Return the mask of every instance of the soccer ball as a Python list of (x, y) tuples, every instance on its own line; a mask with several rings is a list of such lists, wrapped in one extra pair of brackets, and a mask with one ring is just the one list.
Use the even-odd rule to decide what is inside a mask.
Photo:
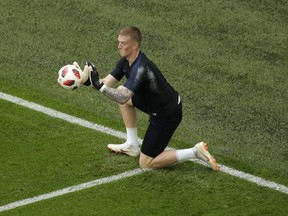
[(57, 81), (64, 89), (71, 90), (77, 89), (81, 84), (82, 76), (82, 70), (73, 65), (68, 64), (68, 65), (63, 66), (59, 71), (58, 74), (59, 76)]

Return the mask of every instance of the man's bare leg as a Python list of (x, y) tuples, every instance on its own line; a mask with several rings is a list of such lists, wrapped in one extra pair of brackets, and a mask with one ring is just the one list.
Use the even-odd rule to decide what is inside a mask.
[(174, 150), (168, 150), (164, 151), (156, 157), (154, 158), (146, 155), (141, 152), (140, 155), (139, 163), (141, 168), (145, 168), (154, 169), (162, 168), (168, 166), (177, 162), (176, 151)]
[(141, 152), (140, 155), (139, 163), (141, 168), (156, 169), (165, 167), (173, 164), (179, 161), (184, 161), (190, 159), (199, 159), (207, 163), (210, 167), (216, 171), (218, 171), (219, 167), (214, 157), (209, 153), (208, 148), (208, 147), (205, 142), (199, 142), (201, 143), (197, 143), (194, 147), (186, 149), (174, 150), (168, 150), (164, 151), (154, 158), (146, 155)]
[(119, 104), (119, 108), (126, 128), (127, 137), (126, 138), (126, 142), (122, 144), (110, 144), (108, 145), (108, 149), (117, 153), (124, 153), (135, 157), (139, 155), (140, 151), (138, 140), (137, 126), (136, 121), (136, 110), (132, 103), (131, 99), (124, 104)]
[(136, 122), (136, 110), (132, 103), (132, 101), (131, 99), (124, 104), (118, 104), (124, 123), (127, 129), (128, 128), (136, 128), (137, 123)]

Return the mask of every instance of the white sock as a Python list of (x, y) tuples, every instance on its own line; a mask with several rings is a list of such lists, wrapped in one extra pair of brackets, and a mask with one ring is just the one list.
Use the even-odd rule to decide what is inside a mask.
[(176, 150), (176, 155), (177, 161), (182, 161), (190, 159), (196, 158), (196, 155), (194, 151), (194, 147), (192, 148), (186, 149)]
[(135, 146), (137, 145), (138, 147), (138, 137), (137, 128), (126, 128), (127, 137), (126, 138), (126, 144), (130, 145)]

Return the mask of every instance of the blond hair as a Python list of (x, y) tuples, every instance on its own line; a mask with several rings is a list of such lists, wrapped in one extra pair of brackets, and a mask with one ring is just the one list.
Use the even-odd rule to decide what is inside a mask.
[(139, 45), (140, 47), (142, 40), (142, 35), (140, 30), (137, 27), (131, 26), (130, 26), (122, 28), (119, 32), (119, 35), (128, 35), (130, 36), (132, 41), (135, 42), (137, 42)]

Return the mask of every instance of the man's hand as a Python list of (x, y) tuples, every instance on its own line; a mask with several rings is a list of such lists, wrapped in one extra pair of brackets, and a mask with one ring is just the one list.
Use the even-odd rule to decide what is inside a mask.
[(87, 64), (85, 64), (84, 68), (82, 71), (78, 63), (76, 61), (72, 63), (74, 64), (72, 65), (74, 65), (78, 68), (83, 72), (82, 74), (82, 78), (81, 83), (87, 86), (90, 86), (91, 84), (89, 77), (90, 77), (90, 72), (92, 71), (89, 71), (89, 68)]
[(101, 83), (99, 79), (99, 74), (97, 69), (95, 65), (94, 64), (90, 62), (86, 62), (86, 63), (85, 67), (87, 65), (90, 72), (91, 70), (90, 77), (90, 81), (95, 88), (101, 91), (101, 88), (104, 87), (105, 87), (102, 81)]

